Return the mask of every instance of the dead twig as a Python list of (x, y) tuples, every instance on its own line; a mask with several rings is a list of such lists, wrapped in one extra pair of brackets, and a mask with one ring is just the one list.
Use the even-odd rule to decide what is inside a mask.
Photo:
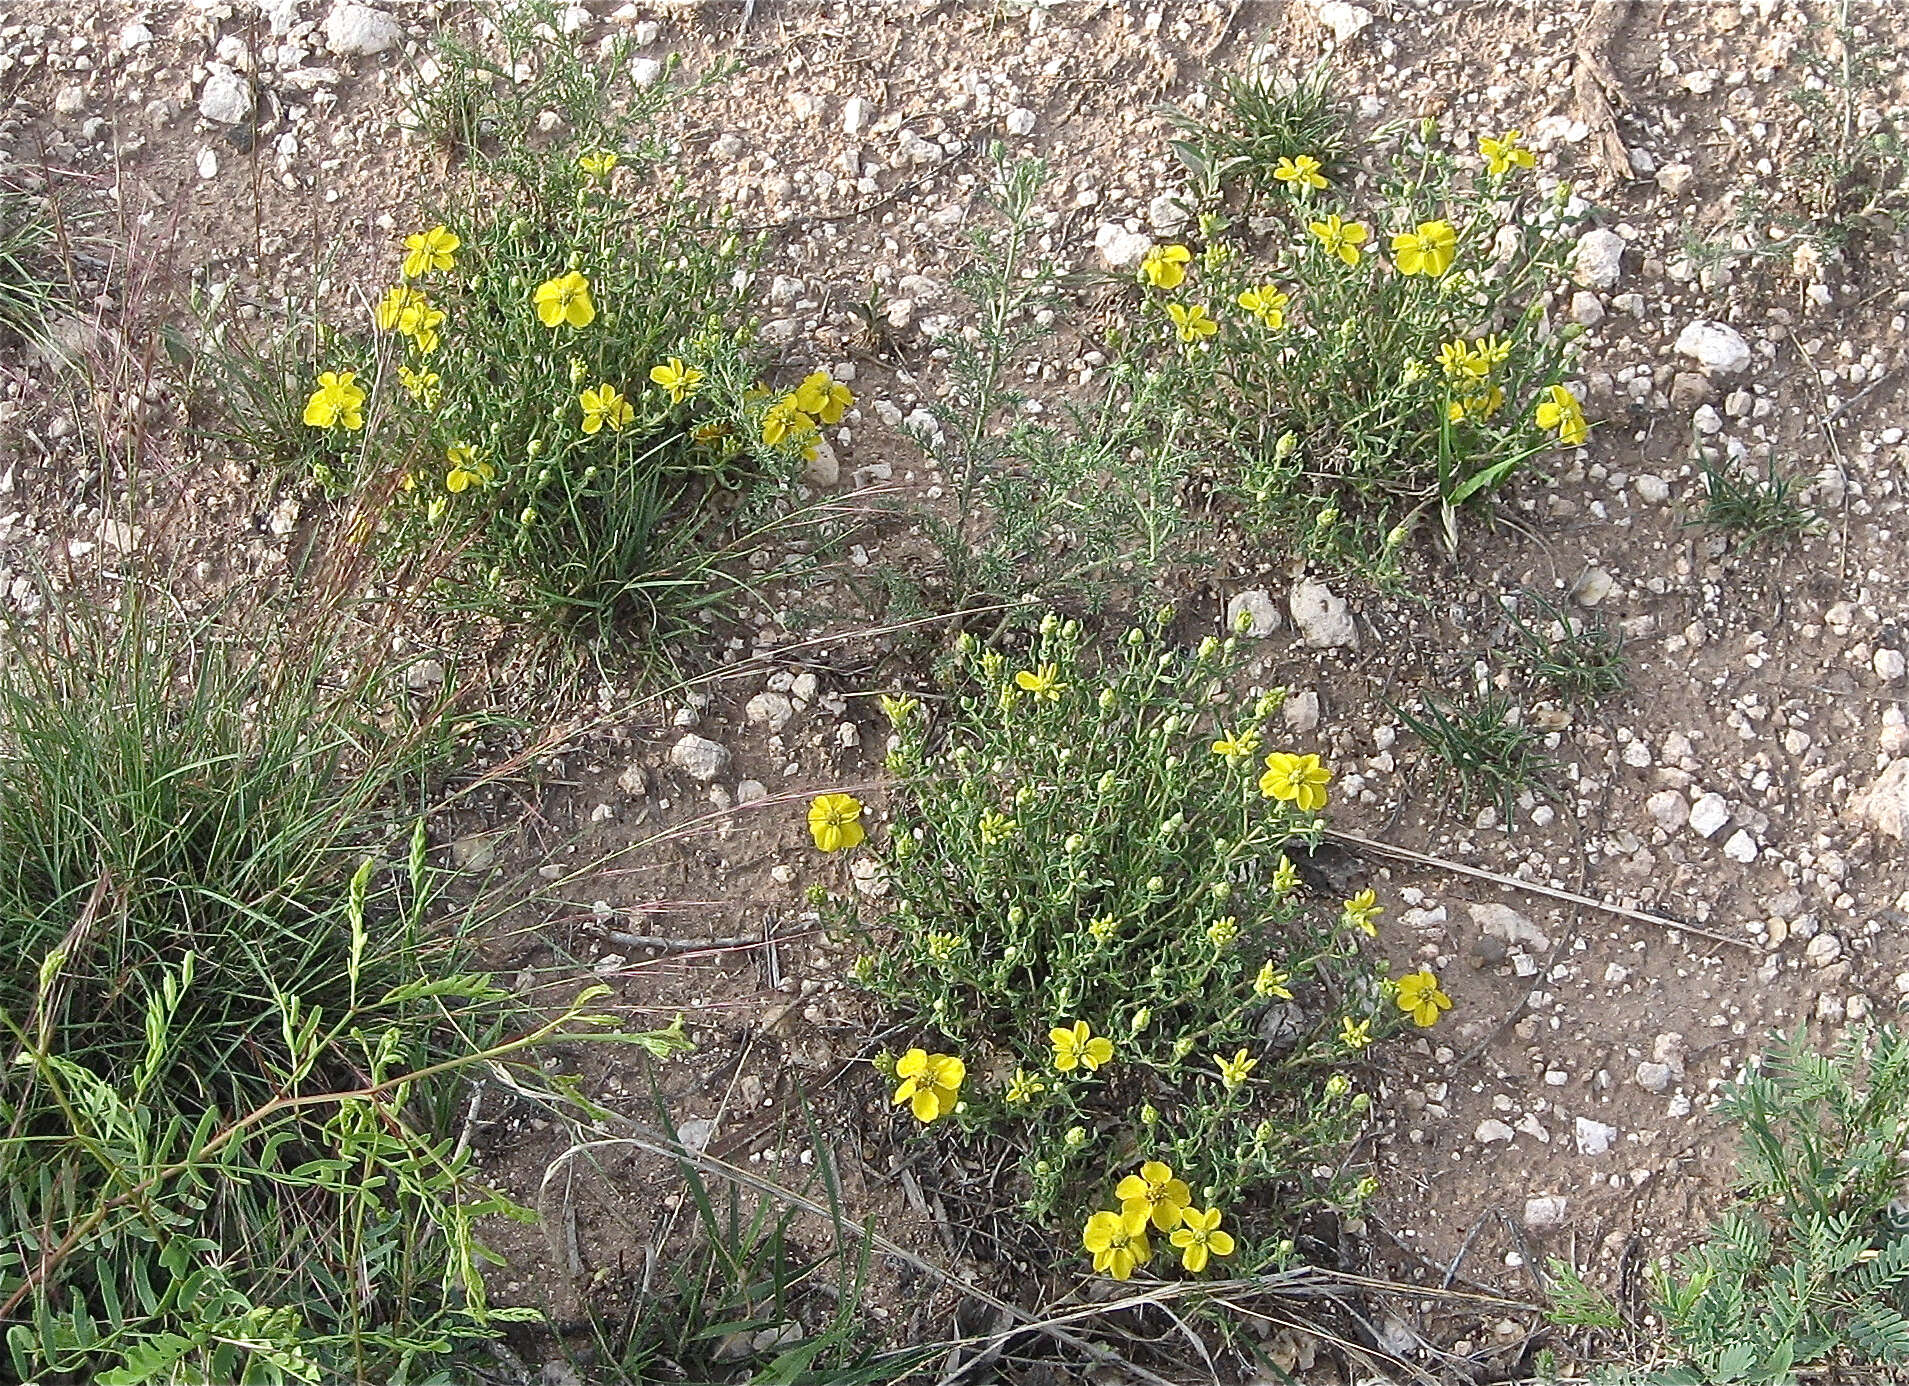
[(1534, 894), (1565, 903), (1704, 938), (1710, 941), (1755, 952), (1762, 951), (1759, 945), (1663, 916), (1606, 902), (1584, 895), (1509, 876), (1335, 830), (1327, 830), (1323, 835), (1328, 839), (1390, 857), (1488, 882), (1510, 890)]
[(1613, 97), (1623, 100), (1621, 85), (1605, 54), (1629, 17), (1632, 0), (1594, 0), (1591, 11), (1579, 32), (1574, 51), (1574, 97), (1580, 115), (1593, 134), (1592, 154), (1610, 180), (1633, 180), (1637, 176), (1624, 143), (1618, 133)]

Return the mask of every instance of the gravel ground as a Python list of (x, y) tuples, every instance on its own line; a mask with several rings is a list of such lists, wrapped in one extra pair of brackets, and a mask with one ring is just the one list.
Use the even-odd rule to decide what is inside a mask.
[[(1458, 149), (1512, 124), (1598, 209), (1552, 311), (1584, 327), (1581, 389), (1597, 427), (1587, 447), (1509, 488), (1497, 527), (1474, 526), (1457, 561), (1425, 558), (1417, 602), (1323, 575), (1346, 619), (1303, 623), (1288, 558), (1254, 553), (1186, 582), (1196, 611), (1257, 591), (1294, 617), (1254, 644), (1248, 679), (1302, 691), (1288, 715), (1337, 768), (1334, 828), (1630, 914), (1367, 851), (1354, 864), (1388, 906), (1388, 948), (1436, 967), (1458, 1003), (1448, 1030), (1388, 1055), (1370, 1142), (1383, 1189), (1364, 1236), (1378, 1260), (1529, 1296), (1528, 1258), (1571, 1254), (1599, 1283), (1686, 1240), (1717, 1207), (1730, 1173), (1711, 1103), (1767, 1033), (1809, 1019), (1819, 1039), (1909, 1006), (1909, 723), (1904, 720), (1904, 244), (1872, 233), (1840, 252), (1773, 236), (1769, 202), (1794, 187), (1806, 127), (1790, 95), (1835, 48), (1823, 4), (1628, 5), (1603, 52), (1618, 105), (1615, 154), (1573, 85), (1590, 6), (1461, 3), (759, 3), (601, 3), (568, 12), (587, 38), (632, 34), (645, 62), (680, 53), (690, 73), (734, 57), (742, 68), (682, 108), (669, 129), (695, 185), (772, 234), (758, 289), (764, 341), (792, 372), (825, 364), (859, 394), (817, 491), (899, 486), (933, 500), (935, 479), (901, 427), (939, 388), (986, 141), (1050, 161), (1045, 252), (1060, 266), (1103, 269), (1100, 247), (1163, 230), (1179, 180), (1159, 103), (1198, 108), (1205, 73), (1334, 59), (1360, 128), (1429, 115)], [(265, 305), (306, 285), (320, 246), (342, 267), (385, 255), (421, 184), (442, 174), (401, 117), (439, 24), (470, 21), (456, 5), (0, 5), (0, 179), (59, 190), (132, 240), (79, 246), (94, 301), (61, 329), (68, 350), (118, 362), (129, 396), (75, 400), (65, 375), (16, 352), (0, 360), (0, 592), (38, 563), (134, 542), (106, 510), (83, 437), (147, 427), (169, 468), (140, 531), (159, 531), (208, 577), (270, 575), (318, 502), (194, 452), (179, 425), (180, 383), (148, 343), (168, 293), (223, 284)], [(890, 1120), (865, 1070), (847, 1070), (878, 1022), (844, 982), (845, 958), (803, 928), (800, 894), (812, 871), (792, 798), (877, 777), (882, 740), (859, 697), (889, 649), (870, 639), (802, 650), (772, 599), (728, 651), (745, 672), (597, 734), (566, 760), (540, 804), (541, 832), (505, 840), (511, 862), (581, 860), (713, 813), (723, 820), (606, 885), (604, 905), (520, 939), (510, 965), (543, 970), (574, 959), (613, 980), (637, 1016), (689, 1008), (705, 1047), (671, 1076), (666, 1094), (727, 1158), (795, 1171), (803, 1159), (784, 1137), (798, 1080), (864, 1141), (848, 1190), (925, 1254), (988, 1255), (944, 1242), (926, 1205), (885, 1167)], [(1538, 699), (1527, 711), (1561, 767), (1508, 825), (1493, 808), (1460, 815), (1394, 710), (1424, 694), (1511, 685), (1504, 598), (1531, 589), (1622, 632), (1631, 690), (1589, 712)], [(1698, 447), (1800, 473), (1823, 531), (1788, 548), (1740, 552), (1703, 527)], [(599, 927), (716, 938), (763, 928), (782, 930), (778, 946), (654, 955), (615, 946)], [(1877, 5), (1852, 15), (1891, 55), (1859, 122), (1905, 103), (1901, 11)], [(640, 1236), (617, 1218), (614, 1181), (578, 1213), (581, 1265), (602, 1268)], [(528, 1188), (553, 1146), (501, 1121), (489, 1135), (502, 1176)], [(1028, 366), (1030, 389), (1062, 392), (1095, 364), (1070, 348)], [(853, 306), (880, 289), (893, 353), (872, 353)], [(1491, 1340), (1489, 1319), (1445, 1325), (1461, 1353)], [(906, 534), (874, 535), (860, 557), (906, 554)], [(606, 1093), (646, 1093), (637, 1075), (604, 1072)], [(476, 814), (458, 859), (492, 850)]]

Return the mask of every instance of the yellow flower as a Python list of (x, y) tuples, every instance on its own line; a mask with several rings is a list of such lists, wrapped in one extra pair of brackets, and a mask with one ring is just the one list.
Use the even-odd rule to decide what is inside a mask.
[(761, 424), (761, 437), (766, 446), (777, 447), (792, 438), (799, 441), (816, 432), (816, 422), (797, 407), (794, 394), (783, 397), (765, 411)]
[(1483, 390), (1474, 389), (1457, 398), (1448, 401), (1446, 414), (1449, 422), (1456, 423), (1469, 416), (1481, 422), (1489, 419), (1497, 413), (1504, 403), (1505, 395), (1502, 388), (1494, 387)]
[(818, 371), (807, 376), (791, 396), (796, 409), (828, 425), (838, 425), (854, 402), (854, 396), (847, 386), (835, 381), (826, 371)]
[(545, 327), (556, 328), (566, 324), (578, 328), (589, 325), (596, 315), (591, 293), (590, 280), (580, 272), (573, 270), (541, 283), (534, 292), (533, 299), (539, 320)]
[(1170, 1231), (1180, 1223), (1181, 1211), (1191, 1202), (1191, 1193), (1186, 1183), (1175, 1176), (1170, 1166), (1161, 1161), (1146, 1161), (1137, 1174), (1131, 1174), (1122, 1179), (1115, 1191), (1115, 1197), (1120, 1201), (1123, 1220), (1130, 1224), (1150, 1225), (1162, 1232)]
[(473, 448), (468, 444), (460, 442), (451, 445), (446, 451), (447, 467), (445, 489), (452, 493), (461, 493), (474, 484), (488, 484), (496, 478), (496, 469), (490, 462), (478, 459)]
[(667, 392), (672, 402), (678, 404), (697, 393), (705, 373), (696, 367), (686, 367), (679, 357), (670, 357), (666, 363), (652, 367), (649, 373), (649, 379)]
[(1281, 158), (1275, 167), (1274, 176), (1278, 181), (1285, 182), (1295, 190), (1301, 187), (1323, 190), (1328, 186), (1328, 180), (1323, 176), (1321, 163), (1315, 156), (1301, 155), (1296, 158)]
[(607, 179), (619, 162), (619, 154), (609, 149), (579, 155), (578, 164), (581, 171), (593, 181), (599, 183)]
[(996, 845), (1014, 835), (1018, 827), (1017, 821), (1005, 815), (990, 811), (983, 814), (978, 824), (980, 836), (984, 846)]
[(1206, 1266), (1210, 1256), (1229, 1256), (1235, 1249), (1234, 1238), (1218, 1228), (1223, 1214), (1217, 1207), (1205, 1211), (1190, 1206), (1182, 1211), (1182, 1223), (1170, 1236), (1171, 1245), (1181, 1249), (1183, 1268), (1190, 1272), (1199, 1274)]
[(303, 422), (309, 426), (326, 429), (341, 425), (348, 430), (356, 431), (363, 428), (362, 408), (366, 399), (366, 392), (355, 384), (355, 372), (336, 372), (325, 371), (318, 378), (318, 388), (310, 395), (303, 414)]
[(1256, 316), (1265, 327), (1274, 330), (1280, 329), (1284, 322), (1284, 312), (1290, 301), (1289, 296), (1278, 290), (1275, 284), (1267, 284), (1245, 291), (1238, 295), (1237, 301), (1240, 306)]
[(1451, 998), (1440, 989), (1435, 974), (1425, 968), (1399, 978), (1395, 1000), (1400, 1009), (1412, 1017), (1415, 1024), (1421, 1028), (1429, 1028), (1436, 1023), (1441, 1012), (1452, 1008)]
[(435, 350), (439, 342), (438, 328), (445, 321), (445, 314), (433, 306), (425, 294), (407, 285), (400, 285), (390, 288), (374, 309), (374, 323), (380, 331), (396, 332), (413, 338), (422, 352), (428, 353)]
[(1266, 757), (1266, 771), (1259, 781), (1263, 796), (1293, 803), (1303, 812), (1316, 812), (1324, 807), (1327, 801), (1326, 786), (1333, 777), (1315, 753), (1298, 754), (1275, 752)]
[(1488, 375), (1492, 364), (1489, 355), (1482, 352), (1474, 354), (1463, 339), (1455, 339), (1441, 345), (1438, 360), (1447, 381), (1462, 385), (1476, 384)]
[(1373, 938), (1377, 935), (1375, 920), (1386, 911), (1376, 903), (1376, 892), (1367, 888), (1342, 903), (1342, 922), (1349, 928), (1357, 928)]
[(1282, 855), (1278, 866), (1275, 870), (1271, 884), (1276, 897), (1282, 897), (1291, 893), (1297, 886), (1297, 869), (1289, 858)]
[(1129, 1279), (1134, 1269), (1149, 1259), (1151, 1251), (1146, 1234), (1146, 1223), (1144, 1218), (1137, 1222), (1121, 1214), (1101, 1210), (1090, 1217), (1083, 1232), (1083, 1246), (1092, 1254), (1094, 1270), (1121, 1281)]
[(1218, 324), (1208, 316), (1208, 310), (1202, 305), (1185, 305), (1175, 302), (1166, 305), (1166, 310), (1175, 327), (1178, 338), (1182, 343), (1195, 343), (1218, 332)]
[(432, 270), (447, 271), (455, 267), (455, 252), (461, 244), (461, 239), (440, 224), (427, 231), (406, 236), (404, 243), (407, 251), (400, 270), (405, 279), (417, 278)]
[(1183, 244), (1155, 245), (1147, 251), (1141, 265), (1141, 274), (1149, 284), (1156, 288), (1167, 290), (1175, 289), (1184, 281), (1187, 265), (1191, 258), (1190, 250)]
[(1398, 234), (1392, 237), (1391, 246), (1398, 268), (1405, 275), (1422, 275), (1435, 278), (1444, 274), (1456, 255), (1456, 231), (1449, 222), (1438, 220), (1418, 224), (1415, 232)]
[(1033, 695), (1038, 700), (1057, 702), (1067, 686), (1059, 680), (1057, 664), (1051, 663), (1041, 663), (1034, 671), (1023, 670), (1016, 673), (1014, 682), (1018, 688)]
[(1081, 1066), (1091, 1073), (1110, 1060), (1114, 1051), (1112, 1041), (1104, 1036), (1094, 1036), (1087, 1021), (1075, 1021), (1071, 1027), (1055, 1028), (1050, 1031), (1050, 1040), (1054, 1050), (1053, 1062), (1057, 1071), (1070, 1072)]
[(1218, 950), (1226, 950), (1237, 940), (1239, 930), (1236, 916), (1229, 915), (1215, 921), (1207, 927), (1206, 934), (1209, 943)]
[(1345, 222), (1335, 213), (1322, 220), (1309, 223), (1309, 229), (1329, 254), (1335, 255), (1349, 266), (1356, 266), (1360, 258), (1359, 246), (1368, 238), (1367, 228), (1360, 222)]
[(1497, 334), (1474, 339), (1471, 351), (1472, 357), (1477, 364), (1475, 368), (1478, 374), (1487, 374), (1495, 367), (1504, 363), (1510, 355), (1511, 343)]
[(634, 409), (614, 386), (604, 382), (596, 388), (583, 391), (579, 397), (582, 414), (582, 428), (585, 433), (594, 435), (606, 424), (615, 432), (620, 432), (621, 428), (634, 419)]
[(893, 1097), (893, 1104), (908, 1103), (914, 1116), (924, 1124), (931, 1123), (954, 1109), (959, 1089), (965, 1077), (965, 1064), (959, 1057), (945, 1054), (930, 1054), (920, 1048), (910, 1048), (896, 1064), (896, 1075), (902, 1079)]
[(1034, 1096), (1046, 1090), (1044, 1083), (1039, 1077), (1027, 1074), (1024, 1070), (1017, 1068), (1011, 1079), (1004, 1095), (1004, 1100), (1011, 1104), (1019, 1105), (1028, 1103)]
[(1246, 1082), (1251, 1072), (1258, 1064), (1258, 1059), (1249, 1056), (1249, 1051), (1241, 1047), (1231, 1059), (1221, 1058), (1215, 1061), (1225, 1088), (1230, 1092)]
[(1249, 727), (1239, 732), (1212, 742), (1211, 753), (1225, 757), (1231, 765), (1237, 765), (1250, 758), (1258, 749), (1260, 738), (1257, 730)]
[(1546, 387), (1535, 414), (1537, 426), (1545, 430), (1556, 430), (1561, 445), (1576, 447), (1583, 445), (1588, 435), (1588, 428), (1579, 402), (1573, 393), (1562, 385), (1554, 384)]
[(865, 840), (866, 833), (861, 821), (863, 804), (851, 795), (832, 793), (820, 795), (812, 801), (808, 811), (808, 825), (816, 847), (823, 852), (832, 852), (855, 847)]
[(1352, 1050), (1362, 1050), (1371, 1043), (1371, 1022), (1367, 1020), (1354, 1020), (1351, 1016), (1343, 1017), (1339, 1037), (1342, 1043)]
[(427, 409), (434, 408), (439, 398), (441, 379), (437, 373), (429, 371), (416, 371), (401, 363), (395, 370), (400, 383), (414, 400)]
[(1488, 137), (1481, 138), (1479, 145), (1480, 152), (1486, 160), (1489, 173), (1493, 176), (1502, 176), (1513, 166), (1529, 170), (1535, 166), (1535, 158), (1531, 151), (1522, 144), (1522, 131), (1514, 128), (1505, 131), (1503, 135), (1495, 139)]
[(1255, 978), (1253, 988), (1255, 995), (1263, 998), (1269, 996), (1292, 1001), (1293, 995), (1289, 988), (1290, 974), (1277, 968), (1273, 961), (1269, 959), (1262, 966)]

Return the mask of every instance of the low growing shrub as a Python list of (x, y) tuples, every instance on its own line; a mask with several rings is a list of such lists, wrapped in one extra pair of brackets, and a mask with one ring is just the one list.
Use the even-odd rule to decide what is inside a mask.
[[(1195, 1271), (1240, 1233), (1237, 1266), (1245, 1270), (1279, 1260), (1278, 1232), (1298, 1211), (1326, 1202), (1355, 1207), (1371, 1188), (1338, 1162), (1369, 1101), (1345, 1071), (1367, 1045), (1417, 1021), (1429, 1026), (1450, 1003), (1428, 971), (1387, 982), (1360, 946), (1381, 910), (1367, 891), (1324, 920), (1301, 904), (1286, 848), (1317, 841), (1331, 773), (1311, 754), (1282, 746), (1266, 727), (1280, 695), (1241, 700), (1225, 692), (1233, 642), (1207, 641), (1192, 655), (1166, 649), (1159, 628), (1136, 629), (1098, 656), (1079, 623), (1048, 617), (1017, 660), (963, 636), (953, 656), (954, 697), (933, 717), (913, 699), (892, 700), (893, 829), (878, 850), (884, 903), (833, 906), (838, 925), (868, 934), (856, 976), (922, 1028), (916, 1044), (895, 1063), (896, 1097), (922, 1123), (996, 1134), (1020, 1151), (1027, 1215), (1086, 1240), (1099, 1268), (1124, 1279), (1149, 1248), (1130, 1215), (1151, 1210), (1155, 1237), (1187, 1236), (1173, 1252)], [(854, 800), (819, 799), (811, 824), (820, 847), (852, 850), (862, 839)]]

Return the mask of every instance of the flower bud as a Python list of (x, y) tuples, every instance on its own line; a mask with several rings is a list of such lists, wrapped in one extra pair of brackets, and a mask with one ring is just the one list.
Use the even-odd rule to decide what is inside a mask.
[(1341, 1074), (1334, 1074), (1328, 1080), (1324, 1088), (1325, 1096), (1329, 1099), (1338, 1099), (1345, 1096), (1350, 1090), (1350, 1081)]
[(1165, 891), (1166, 883), (1163, 877), (1156, 875), (1151, 877), (1146, 881), (1145, 888), (1149, 894), (1160, 894)]
[(1084, 1127), (1076, 1126), (1071, 1128), (1065, 1133), (1064, 1140), (1067, 1146), (1078, 1149), (1086, 1144), (1088, 1139), (1088, 1134)]
[(1143, 1032), (1149, 1027), (1152, 1017), (1150, 1007), (1141, 1007), (1133, 1016), (1130, 1023), (1132, 1033), (1137, 1035)]

